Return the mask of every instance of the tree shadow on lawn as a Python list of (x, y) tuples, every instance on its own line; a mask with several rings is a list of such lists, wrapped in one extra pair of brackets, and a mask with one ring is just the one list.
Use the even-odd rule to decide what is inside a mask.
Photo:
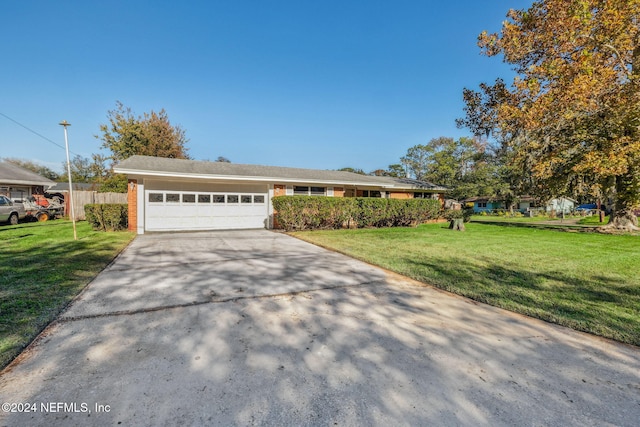
[(479, 301), (582, 331), (592, 333), (636, 345), (640, 345), (640, 291), (638, 287), (616, 278), (600, 276), (592, 276), (586, 279), (576, 277), (564, 272), (556, 271), (530, 271), (517, 266), (492, 265), (490, 259), (480, 259), (482, 264), (470, 262), (461, 258), (429, 261), (407, 258), (403, 261), (409, 266), (408, 270), (414, 278), (454, 293)]

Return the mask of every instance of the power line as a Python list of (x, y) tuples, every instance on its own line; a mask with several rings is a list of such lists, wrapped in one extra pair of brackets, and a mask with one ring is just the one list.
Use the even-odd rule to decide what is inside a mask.
[[(44, 136), (41, 134), (33, 130), (1, 112), (0, 111), (0, 115), (11, 121), (16, 124), (30, 132), (51, 143), (64, 150), (65, 150), (65, 147)], [(71, 153), (78, 156), (79, 154), (76, 153), (70, 150)]]

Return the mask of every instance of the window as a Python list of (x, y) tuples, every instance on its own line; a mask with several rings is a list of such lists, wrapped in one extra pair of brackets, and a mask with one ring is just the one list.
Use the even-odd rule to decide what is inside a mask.
[(487, 206), (487, 202), (478, 202), (478, 208), (486, 208)]
[(310, 187), (310, 194), (316, 196), (324, 196), (325, 194), (325, 187)]
[(324, 187), (318, 187), (298, 186), (294, 186), (293, 189), (293, 194), (296, 195), (304, 195), (323, 196), (326, 194), (325, 190), (327, 189)]
[(245, 204), (247, 203), (251, 203), (252, 201), (252, 196), (250, 195), (242, 195), (241, 198), (241, 203)]
[(220, 195), (214, 194), (212, 197), (213, 203), (225, 203), (225, 197), (224, 195)]
[(198, 203), (210, 203), (211, 199), (211, 196), (209, 195), (200, 194), (199, 196), (198, 194)]
[(253, 196), (253, 202), (257, 204), (260, 204), (264, 203), (264, 196), (260, 195), (257, 195)]
[(379, 191), (377, 191), (363, 190), (363, 197), (370, 197), (377, 198), (381, 198), (381, 192)]
[(309, 193), (309, 187), (303, 186), (294, 186), (294, 187), (293, 191), (294, 195), (308, 195)]
[(166, 202), (169, 203), (179, 203), (180, 201), (180, 194), (171, 193), (167, 193), (166, 196)]
[(182, 197), (182, 202), (185, 203), (195, 203), (196, 198), (195, 194), (183, 194)]
[(162, 203), (164, 200), (164, 194), (162, 193), (149, 193), (149, 200), (147, 200), (151, 203)]
[(239, 196), (237, 195), (228, 195), (227, 198), (227, 203), (238, 203), (239, 201)]

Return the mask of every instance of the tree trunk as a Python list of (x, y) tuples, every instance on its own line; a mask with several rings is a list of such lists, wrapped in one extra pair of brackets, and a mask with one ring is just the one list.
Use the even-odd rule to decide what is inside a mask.
[(640, 227), (638, 227), (638, 219), (634, 213), (633, 208), (637, 200), (636, 188), (638, 179), (632, 171), (625, 175), (616, 177), (615, 186), (615, 200), (613, 209), (610, 218), (609, 223), (601, 228), (605, 231), (609, 230), (632, 231), (640, 231)]

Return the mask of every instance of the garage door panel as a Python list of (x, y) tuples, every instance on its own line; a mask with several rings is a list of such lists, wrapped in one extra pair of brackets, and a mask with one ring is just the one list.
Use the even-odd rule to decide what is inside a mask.
[[(248, 191), (240, 191), (226, 192), (217, 190), (208, 192), (178, 191), (173, 189), (163, 190), (156, 188), (145, 191), (145, 229), (149, 231), (194, 230), (265, 228), (267, 224), (268, 213), (267, 200), (268, 194), (264, 192)], [(245, 190), (256, 190), (256, 185), (245, 188)], [(222, 199), (223, 203), (214, 203)]]

